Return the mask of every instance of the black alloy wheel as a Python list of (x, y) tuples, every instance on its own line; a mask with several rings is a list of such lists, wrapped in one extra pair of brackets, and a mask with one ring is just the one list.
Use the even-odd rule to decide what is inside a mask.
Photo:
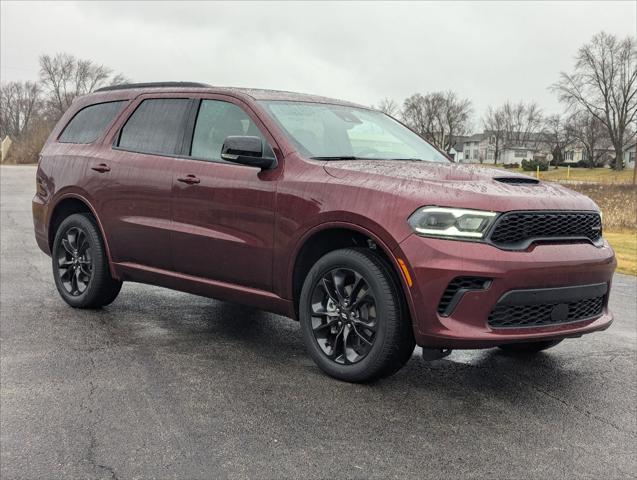
[(117, 296), (122, 286), (122, 282), (112, 277), (101, 233), (93, 216), (87, 213), (76, 213), (65, 218), (57, 228), (52, 248), (52, 265), (55, 284), (60, 295), (66, 303), (73, 307), (80, 308), (98, 308), (110, 304)]
[(368, 382), (391, 375), (400, 369), (411, 357), (415, 344), (411, 322), (399, 281), (387, 259), (377, 252), (363, 248), (344, 248), (327, 253), (317, 261), (307, 274), (299, 297), (299, 317), (304, 343), (309, 354), (321, 370), (338, 379), (351, 382)]
[(373, 292), (367, 282), (360, 273), (354, 270), (345, 268), (336, 268), (325, 273), (319, 280), (312, 295), (311, 312), (312, 329), (315, 340), (325, 355), (331, 360), (339, 364), (355, 364), (367, 356), (373, 345), (376, 338), (377, 322), (376, 300)]
[(319, 281), (314, 290), (312, 297), (312, 330), (317, 343), (328, 358), (339, 364), (349, 364), (358, 362), (365, 358), (374, 344), (376, 337), (377, 318), (376, 299), (373, 292), (361, 274), (354, 270), (343, 268), (337, 268), (326, 273)]
[(68, 293), (73, 296), (78, 296), (85, 292), (91, 280), (93, 267), (91, 248), (87, 235), (81, 228), (75, 227), (71, 227), (63, 233), (63, 237), (59, 243), (56, 255), (58, 266), (57, 272), (61, 284)]

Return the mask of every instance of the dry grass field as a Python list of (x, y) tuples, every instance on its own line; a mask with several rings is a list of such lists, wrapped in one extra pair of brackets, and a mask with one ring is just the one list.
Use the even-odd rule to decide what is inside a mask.
[(637, 187), (632, 185), (612, 184), (603, 184), (574, 184), (564, 185), (568, 188), (579, 192), (593, 199), (598, 205), (602, 211), (604, 227), (605, 231), (618, 231), (631, 230), (637, 233)]
[(611, 183), (599, 183), (595, 184), (570, 184), (565, 186), (588, 196), (594, 200), (601, 209), (603, 216), (604, 235), (616, 252), (618, 261), (618, 271), (629, 274), (637, 275), (637, 186), (629, 184)]

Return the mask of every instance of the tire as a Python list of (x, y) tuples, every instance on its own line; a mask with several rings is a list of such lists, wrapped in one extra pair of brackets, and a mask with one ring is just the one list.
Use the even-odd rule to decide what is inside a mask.
[(522, 354), (530, 354), (537, 353), (544, 350), (551, 348), (557, 345), (562, 342), (561, 338), (560, 340), (551, 340), (534, 342), (522, 343), (517, 343), (500, 345), (499, 348), (504, 351), (508, 353), (515, 354), (517, 353)]
[(415, 346), (413, 332), (402, 293), (392, 272), (382, 257), (371, 250), (359, 248), (347, 248), (333, 251), (321, 257), (310, 270), (304, 282), (299, 301), (299, 312), (303, 341), (309, 354), (321, 370), (333, 377), (345, 381), (359, 383), (371, 381), (391, 375), (399, 370), (410, 358)]
[(103, 307), (113, 302), (118, 295), (123, 282), (115, 280), (111, 276), (102, 238), (94, 219), (90, 214), (80, 213), (71, 215), (63, 220), (56, 232), (52, 250), (52, 266), (55, 283), (58, 291), (63, 300), (72, 307), (89, 309)]

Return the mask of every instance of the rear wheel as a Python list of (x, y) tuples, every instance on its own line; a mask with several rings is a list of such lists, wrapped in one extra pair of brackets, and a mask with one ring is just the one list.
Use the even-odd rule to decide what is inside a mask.
[(552, 340), (533, 342), (508, 344), (500, 345), (499, 348), (508, 353), (516, 353), (527, 354), (536, 353), (553, 347), (557, 345), (562, 342), (561, 338), (560, 340)]
[(102, 238), (93, 218), (90, 214), (80, 213), (71, 215), (65, 219), (57, 229), (52, 251), (52, 264), (55, 283), (59, 293), (66, 303), (73, 307), (82, 308), (97, 308), (110, 304), (117, 296), (123, 283), (111, 277), (107, 259)]
[(400, 290), (388, 267), (379, 255), (370, 250), (348, 248), (331, 252), (322, 257), (311, 269), (306, 278), (302, 289), (299, 309), (303, 338), (309, 354), (322, 370), (333, 377), (350, 382), (364, 382), (391, 375), (401, 368), (411, 356), (415, 345), (411, 326), (406, 313)]

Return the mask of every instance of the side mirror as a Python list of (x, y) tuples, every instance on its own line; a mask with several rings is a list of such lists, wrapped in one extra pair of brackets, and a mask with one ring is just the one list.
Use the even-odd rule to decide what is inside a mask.
[(263, 142), (261, 138), (253, 136), (228, 136), (224, 141), (221, 152), (221, 159), (227, 161), (244, 165), (256, 167), (263, 169), (270, 169), (276, 167), (277, 163), (275, 156), (263, 156)]

